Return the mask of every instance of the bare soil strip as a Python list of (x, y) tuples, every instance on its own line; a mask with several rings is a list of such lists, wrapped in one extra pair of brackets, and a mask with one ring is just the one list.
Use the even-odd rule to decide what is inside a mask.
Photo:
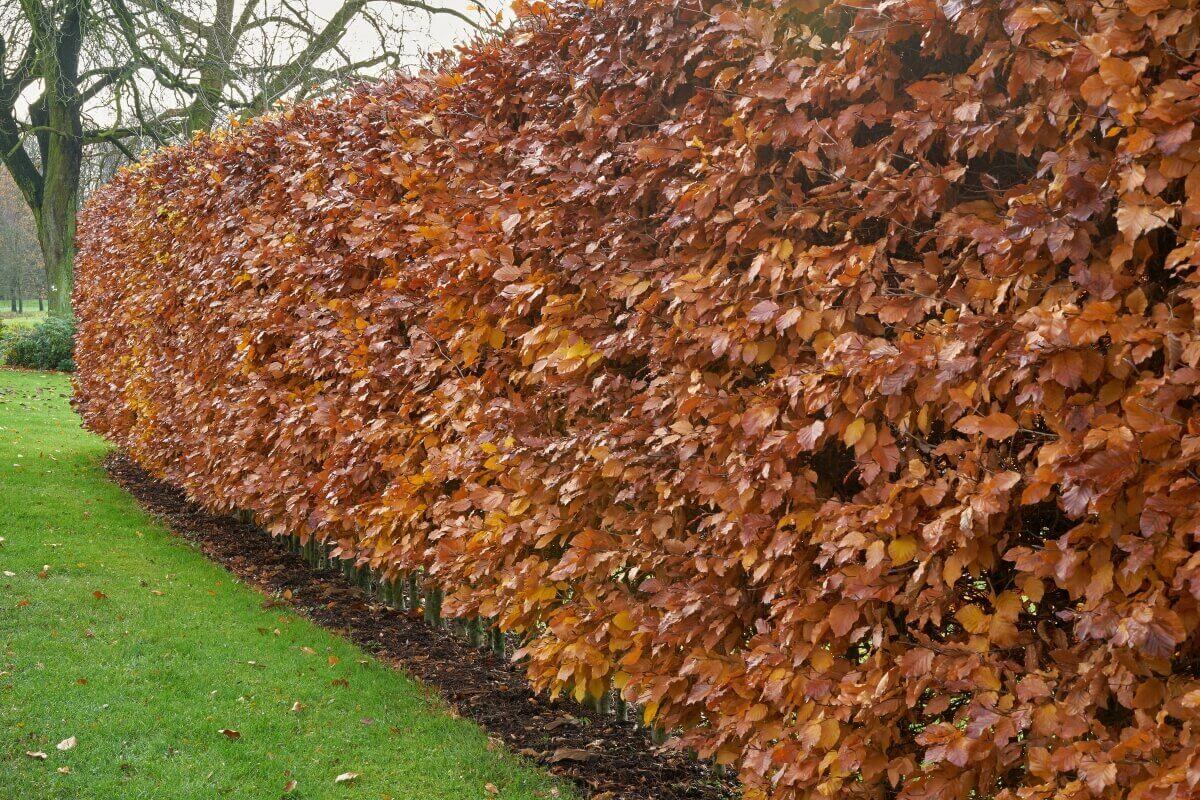
[(428, 627), (419, 616), (397, 611), (378, 602), (333, 569), (317, 570), (262, 530), (228, 516), (214, 516), (186, 499), (181, 491), (151, 476), (117, 452), (104, 464), (110, 476), (152, 514), (163, 519), (169, 528), (253, 587), (270, 596), (268, 603), (287, 605), (318, 624), (338, 633), (439, 691), (455, 712), (475, 721), (512, 750), (533, 759), (550, 772), (573, 780), (583, 795), (599, 800), (711, 800), (737, 796), (736, 783), (716, 777), (710, 768), (685, 753), (652, 744), (645, 730), (570, 702), (534, 695), (518, 669), (489, 651), (474, 649), (447, 630)]

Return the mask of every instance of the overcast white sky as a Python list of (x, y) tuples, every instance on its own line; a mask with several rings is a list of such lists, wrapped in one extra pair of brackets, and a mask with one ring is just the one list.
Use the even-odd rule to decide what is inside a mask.
[[(448, 48), (470, 39), (471, 28), (453, 16), (443, 14), (433, 15), (414, 9), (396, 9), (393, 13), (403, 14), (412, 31), (411, 41), (405, 47), (405, 63), (419, 64), (420, 55), (430, 51)], [(480, 3), (463, 0), (430, 0), (430, 4), (454, 9), (476, 19), (481, 19), (478, 11)], [(355, 36), (355, 27), (362, 33), (363, 29), (360, 23), (349, 31), (344, 41), (356, 55), (370, 55), (369, 44), (370, 36)], [(311, 9), (327, 19), (342, 5), (343, 0), (309, 0)], [(507, 1), (502, 4), (496, 0), (482, 0), (482, 4), (493, 13), (502, 10), (507, 11)], [(386, 2), (373, 3), (374, 8), (382, 12), (389, 8)], [(353, 48), (356, 41), (365, 43), (358, 48)]]
[[(456, 17), (445, 14), (434, 14), (381, 0), (376, 0), (369, 5), (374, 12), (402, 22), (407, 34), (399, 48), (401, 64), (408, 67), (420, 66), (426, 53), (449, 48), (471, 39), (472, 28)], [(494, 20), (497, 12), (506, 12), (505, 19), (511, 18), (507, 0), (426, 0), (430, 5), (454, 9), (482, 22)], [(359, 19), (351, 24), (340, 44), (354, 60), (366, 59), (376, 55), (378, 38), (367, 23)], [(301, 5), (325, 22), (342, 6), (344, 0), (306, 0)], [(100, 95), (86, 109), (91, 122), (108, 125), (113, 116), (107, 105), (108, 95)], [(27, 105), (41, 90), (36, 84), (28, 89), (18, 107), (18, 114), (27, 116)], [(490, 15), (480, 14), (481, 8), (489, 9)], [(198, 0), (204, 5), (210, 0)]]

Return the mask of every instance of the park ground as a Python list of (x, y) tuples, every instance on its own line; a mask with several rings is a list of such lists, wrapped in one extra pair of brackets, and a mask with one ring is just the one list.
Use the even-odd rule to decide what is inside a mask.
[(454, 714), (434, 694), (335, 635), (269, 602), (143, 513), (106, 475), (101, 464), (110, 446), (82, 429), (69, 406), (70, 380), (61, 374), (0, 370), (0, 797), (26, 800), (144, 798), (371, 798), (375, 800), (467, 800), (570, 797), (570, 789), (492, 744), (481, 729)]
[(11, 312), (8, 308), (7, 302), (0, 303), (0, 327), (17, 327), (24, 328), (33, 327), (47, 317), (45, 311), (38, 311), (36, 301), (27, 301), (23, 312)]

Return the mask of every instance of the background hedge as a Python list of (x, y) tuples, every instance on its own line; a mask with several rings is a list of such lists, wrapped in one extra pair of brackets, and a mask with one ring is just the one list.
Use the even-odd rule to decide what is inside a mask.
[(91, 198), (79, 231), (77, 398), (87, 424), (210, 507), (251, 509), (273, 530), (338, 542), (342, 554), (390, 574), (415, 570), (445, 588), (448, 613), (490, 617), (528, 636), (526, 668), (535, 685), (584, 697), (615, 687), (704, 755), (738, 766), (750, 797), (1188, 797), (1200, 783), (1200, 560), (1198, 262), (1200, 183), (1196, 2), (759, 1), (732, 5), (615, 1), (523, 5), (524, 22), (504, 40), (472, 47), (438, 74), (357, 90), (155, 153)]

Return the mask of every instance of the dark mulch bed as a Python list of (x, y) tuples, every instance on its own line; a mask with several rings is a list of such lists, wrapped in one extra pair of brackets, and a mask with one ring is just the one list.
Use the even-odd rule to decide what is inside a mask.
[(247, 583), (277, 599), (290, 589), (290, 600), (270, 600), (292, 605), (300, 614), (343, 635), (381, 659), (397, 665), (427, 685), (435, 686), (458, 713), (475, 721), (514, 751), (533, 759), (554, 774), (568, 778), (594, 800), (713, 800), (737, 796), (735, 782), (717, 778), (710, 769), (685, 753), (652, 744), (646, 732), (611, 715), (600, 715), (569, 701), (552, 702), (546, 697), (533, 694), (518, 668), (488, 651), (473, 648), (447, 630), (427, 626), (421, 618), (380, 604), (334, 569), (317, 570), (262, 530), (228, 516), (216, 516), (188, 501), (180, 490), (157, 480), (119, 453), (109, 457), (105, 464), (109, 474), (149, 512), (164, 519), (169, 527)]

